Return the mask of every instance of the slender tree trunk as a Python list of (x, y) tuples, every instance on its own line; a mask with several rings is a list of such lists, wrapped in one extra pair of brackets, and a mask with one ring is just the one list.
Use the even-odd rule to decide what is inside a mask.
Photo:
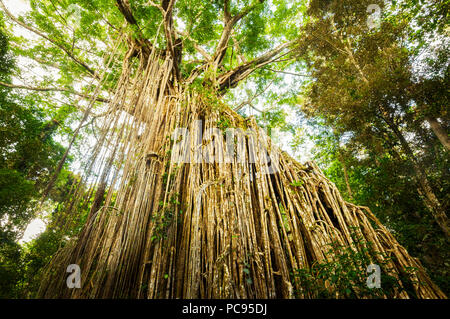
[(348, 195), (349, 195), (350, 200), (353, 200), (352, 192), (349, 181), (347, 168), (343, 157), (340, 152), (339, 155), (339, 159), (343, 168), (344, 177), (346, 185)]
[(348, 175), (347, 171), (346, 166), (347, 165), (343, 164), (343, 168), (345, 180), (346, 183), (347, 191), (349, 195), (350, 200), (353, 200), (352, 192), (349, 182)]
[[(399, 140), (404, 151), (411, 159), (418, 183), (423, 191), (426, 199), (425, 201), (426, 205), (430, 210), (434, 218), (447, 237), (449, 237), (450, 232), (447, 215), (438, 199), (434, 193), (423, 168), (419, 164), (407, 142), (403, 135), (390, 117), (388, 112), (383, 105), (380, 105), (380, 110), (385, 121), (392, 130)], [(370, 83), (359, 64), (354, 57), (350, 43), (344, 40), (341, 34), (338, 33), (340, 40), (344, 46), (345, 50), (349, 57), (351, 62), (355, 67), (357, 71), (366, 85), (370, 86)], [(441, 134), (438, 136), (444, 136), (443, 132), (438, 130)], [(438, 126), (434, 125), (435, 129)]]
[(431, 116), (426, 116), (425, 119), (429, 124), (431, 128), (440, 141), (447, 151), (449, 151), (450, 149), (450, 140), (449, 135), (446, 131), (444, 127), (440, 124), (436, 118)]
[(404, 151), (411, 161), (416, 174), (416, 178), (425, 198), (425, 204), (430, 210), (435, 220), (447, 237), (449, 237), (450, 233), (448, 218), (440, 202), (434, 192), (432, 188), (425, 172), (422, 166), (418, 162), (411, 149), (408, 143), (396, 124), (392, 120), (387, 113), (388, 112), (383, 111), (383, 117), (388, 125), (392, 130), (399, 140)]

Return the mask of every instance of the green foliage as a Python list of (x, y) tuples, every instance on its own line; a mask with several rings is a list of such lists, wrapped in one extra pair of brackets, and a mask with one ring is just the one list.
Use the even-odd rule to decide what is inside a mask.
[[(370, 207), (372, 211), (394, 234), (397, 240), (414, 256), (418, 256), (428, 270), (435, 283), (445, 291), (449, 289), (448, 277), (450, 269), (448, 265), (450, 261), (448, 244), (431, 217), (421, 198), (417, 193), (415, 182), (411, 175), (411, 169), (407, 158), (397, 158), (392, 156), (388, 150), (376, 154), (374, 150), (365, 148), (353, 152), (347, 143), (344, 149), (331, 130), (319, 122), (315, 126), (315, 135), (311, 136), (314, 140), (316, 146), (313, 151), (314, 159), (323, 170), (327, 177), (331, 179), (341, 191), (345, 199), (359, 205)], [(447, 160), (443, 161), (438, 157), (434, 157), (430, 165), (436, 168), (434, 177), (440, 179), (445, 170), (439, 165), (447, 165)], [(348, 180), (352, 192), (352, 196), (348, 193), (343, 166), (347, 166)], [(448, 183), (444, 182), (442, 191), (448, 187)], [(443, 182), (449, 177), (442, 177)]]
[(218, 122), (217, 121), (217, 126), (220, 130), (225, 131), (226, 131), (227, 128), (230, 128), (231, 124), (229, 119), (225, 117), (221, 116)]
[(7, 232), (12, 235), (17, 228), (23, 229), (29, 221), (32, 213), (28, 206), (31, 199), (36, 195), (35, 190), (31, 181), (26, 179), (23, 175), (16, 171), (2, 168), (0, 171), (0, 211), (1, 213), (0, 218), (5, 218), (9, 219), (7, 224), (2, 225), (2, 232)]
[(50, 229), (41, 234), (35, 239), (30, 242), (25, 244), (22, 253), (23, 268), (22, 269), (23, 275), (18, 282), (18, 286), (20, 287), (20, 294), (21, 298), (33, 298), (39, 287), (41, 276), (41, 271), (50, 261), (59, 248), (63, 247), (67, 243), (63, 232)]
[(23, 278), (23, 259), (21, 246), (8, 238), (3, 237), (3, 232), (0, 232), (0, 299), (11, 298), (19, 298), (22, 290), (18, 284)]
[(299, 180), (297, 181), (291, 182), (290, 185), (294, 187), (301, 187), (303, 184), (303, 180)]
[[(293, 274), (293, 280), (298, 280), (302, 289), (296, 293), (300, 295), (309, 295), (310, 297), (323, 299), (328, 298), (384, 298), (384, 296), (392, 298), (399, 292), (406, 289), (396, 277), (390, 275), (391, 271), (389, 264), (390, 260), (389, 256), (378, 256), (383, 258), (375, 259), (377, 254), (371, 244), (360, 239), (355, 241), (351, 247), (347, 246), (342, 246), (335, 242), (328, 243), (329, 249), (327, 255), (334, 256), (333, 261), (312, 264), (311, 268), (297, 269)], [(372, 264), (377, 264), (381, 270), (381, 288), (369, 288), (367, 284), (367, 279), (370, 274), (367, 273), (367, 267)], [(403, 281), (411, 284), (411, 280), (414, 269), (404, 269)]]
[[(53, 138), (58, 125), (57, 121), (49, 121), (39, 107), (34, 99), (12, 94), (9, 89), (0, 86), (0, 298), (22, 297), (29, 278), (42, 266), (43, 262), (34, 265), (37, 259), (17, 243), (29, 223), (36, 215), (35, 209), (41, 193), (62, 156), (64, 150), (62, 146), (55, 142)], [(10, 82), (10, 73), (14, 67), (14, 60), (9, 50), (8, 39), (1, 28), (0, 33), (0, 81)], [(34, 249), (40, 249), (42, 255), (55, 252), (48, 249), (41, 249), (37, 245)], [(45, 238), (39, 244), (50, 245), (53, 244)], [(63, 183), (63, 176), (56, 183)]]
[[(29, 103), (18, 96), (14, 97), (4, 90), (0, 95), (0, 187), (0, 220), (4, 220), (7, 215), (8, 224), (2, 224), (3, 230), (8, 229), (12, 232), (20, 233), (31, 219), (33, 212), (29, 206), (31, 198), (37, 198), (48, 180), (52, 171), (62, 156), (64, 149), (53, 140), (52, 136), (57, 126), (54, 121), (45, 121), (44, 116), (33, 103)], [(8, 66), (2, 66), (2, 69), (8, 69)]]
[(168, 202), (160, 201), (159, 205), (160, 209), (159, 211), (152, 214), (151, 219), (154, 224), (153, 234), (151, 238), (152, 241), (158, 241), (162, 239), (167, 238), (169, 227), (173, 225), (177, 221), (179, 221), (181, 216), (183, 212), (180, 208), (181, 202), (180, 204), (179, 197), (180, 195), (178, 193), (170, 195)]

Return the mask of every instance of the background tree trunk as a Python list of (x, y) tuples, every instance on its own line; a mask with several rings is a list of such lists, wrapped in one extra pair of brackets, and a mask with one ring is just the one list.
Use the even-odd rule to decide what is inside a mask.
[(426, 116), (425, 118), (428, 123), (433, 131), (447, 151), (449, 151), (450, 149), (450, 140), (449, 135), (443, 127), (436, 118), (430, 116)]
[(425, 203), (430, 210), (436, 222), (448, 238), (450, 234), (448, 219), (444, 209), (441, 204), (434, 192), (429, 182), (426, 174), (424, 169), (420, 166), (414, 154), (405, 138), (395, 123), (390, 119), (388, 115), (384, 111), (384, 118), (389, 127), (390, 127), (399, 140), (403, 150), (410, 159), (413, 165), (414, 170), (416, 173), (416, 178), (423, 192)]

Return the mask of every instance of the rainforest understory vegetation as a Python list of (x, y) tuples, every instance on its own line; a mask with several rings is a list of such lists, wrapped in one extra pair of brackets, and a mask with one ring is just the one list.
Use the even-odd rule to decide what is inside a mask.
[[(450, 263), (448, 209), (450, 205), (449, 70), (449, 0), (339, 0), (65, 0), (0, 1), (0, 298), (448, 298)], [(81, 288), (67, 287), (67, 266), (76, 264), (81, 268)], [(368, 267), (375, 265), (381, 268), (381, 287), (367, 286)], [(45, 221), (45, 229), (29, 239), (26, 235), (34, 221)]]

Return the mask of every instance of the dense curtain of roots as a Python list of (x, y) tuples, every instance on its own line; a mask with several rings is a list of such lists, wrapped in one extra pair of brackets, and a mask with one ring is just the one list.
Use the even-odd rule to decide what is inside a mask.
[[(313, 296), (301, 289), (301, 283), (291, 275), (297, 269), (307, 269), (318, 263), (333, 261), (335, 257), (327, 244), (333, 242), (352, 249), (363, 249), (364, 243), (353, 241), (355, 233), (371, 244), (377, 254), (373, 256), (373, 263), (389, 263), (391, 275), (399, 278), (403, 268), (414, 267), (412, 285), (416, 296), (422, 298), (445, 298), (444, 294), (431, 282), (419, 262), (406, 251), (368, 209), (345, 202), (336, 187), (322, 173), (314, 163), (300, 164), (278, 149), (258, 126), (253, 118), (244, 119), (226, 106), (193, 90), (170, 84), (172, 63), (168, 57), (164, 60), (153, 55), (145, 58), (138, 54), (137, 58), (124, 58), (123, 70), (96, 146), (85, 170), (85, 177), (66, 204), (66, 216), (89, 204), (90, 210), (85, 226), (79, 235), (59, 251), (44, 271), (38, 297), (51, 298), (306, 298)], [(230, 143), (226, 143), (226, 128), (237, 128), (254, 134), (232, 139), (242, 158), (233, 155), (227, 160), (222, 159), (230, 154)], [(66, 284), (67, 268), (71, 263), (81, 266), (81, 289), (69, 289)], [(399, 288), (396, 297), (405, 298), (412, 297)], [(181, 140), (189, 141), (188, 147), (175, 148)], [(185, 134), (174, 135), (178, 128), (185, 128)], [(176, 159), (187, 154), (188, 160)], [(87, 191), (81, 184), (92, 186)], [(272, 161), (267, 164), (267, 153)]]

